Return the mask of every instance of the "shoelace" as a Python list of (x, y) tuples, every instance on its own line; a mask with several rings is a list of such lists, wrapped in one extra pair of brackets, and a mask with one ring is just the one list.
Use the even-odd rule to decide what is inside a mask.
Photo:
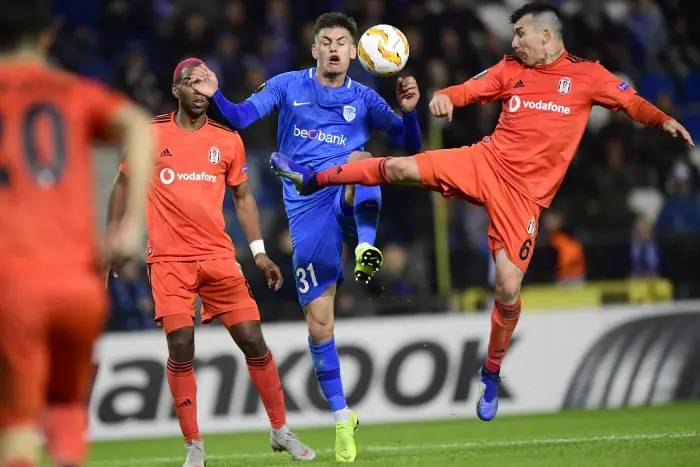
[(482, 371), (482, 376), (486, 376), (489, 380), (493, 382), (500, 383), (501, 379), (500, 375), (486, 371)]

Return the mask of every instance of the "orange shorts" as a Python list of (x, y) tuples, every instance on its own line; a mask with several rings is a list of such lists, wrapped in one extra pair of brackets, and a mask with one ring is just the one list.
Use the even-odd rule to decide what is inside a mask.
[(488, 160), (489, 153), (484, 149), (476, 145), (467, 147), (424, 152), (415, 156), (418, 166), (423, 187), (440, 193), (447, 198), (457, 197), (485, 207), (490, 221), (488, 234), (489, 246), (494, 257), (503, 248), (511, 261), (525, 273), (531, 259), (539, 226), (538, 221), (542, 208), (513, 188), (496, 172)]
[[(202, 323), (207, 323), (218, 317), (227, 327), (245, 321), (259, 321), (260, 317), (258, 308), (247, 281), (243, 275), (239, 265), (234, 258), (176, 262), (160, 262), (149, 264), (149, 278), (155, 305), (155, 319), (161, 326), (163, 318), (177, 315), (190, 317), (191, 320), (178, 319), (176, 328), (182, 327), (184, 323), (194, 323), (196, 298), (199, 294), (203, 304), (201, 314)], [(165, 329), (166, 333), (173, 332), (172, 325), (168, 324)]]
[(106, 316), (106, 294), (100, 277), (92, 272), (63, 274), (52, 270), (50, 274), (33, 273), (0, 278), (0, 431), (7, 428), (29, 424), (36, 425), (46, 405), (71, 404), (87, 404), (93, 373), (93, 346), (102, 330)]

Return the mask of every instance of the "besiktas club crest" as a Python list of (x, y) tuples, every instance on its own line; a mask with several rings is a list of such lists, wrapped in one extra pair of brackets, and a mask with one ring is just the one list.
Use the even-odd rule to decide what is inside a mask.
[(566, 94), (570, 92), (572, 84), (571, 79), (570, 77), (563, 77), (559, 82), (557, 90), (562, 94)]
[(219, 148), (213, 145), (212, 145), (209, 151), (209, 155), (208, 156), (209, 160), (212, 164), (216, 164), (219, 163), (220, 159), (220, 152)]

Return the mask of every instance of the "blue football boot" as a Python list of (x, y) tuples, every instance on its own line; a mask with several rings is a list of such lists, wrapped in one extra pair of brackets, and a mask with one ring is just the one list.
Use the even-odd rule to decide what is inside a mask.
[(490, 421), (496, 417), (498, 409), (498, 387), (501, 379), (497, 373), (493, 373), (482, 367), (479, 371), (479, 380), (482, 385), (476, 408), (477, 416), (483, 421)]
[(273, 171), (279, 176), (287, 179), (293, 182), (298, 192), (303, 195), (309, 195), (321, 189), (316, 179), (315, 173), (310, 169), (294, 161), (290, 157), (278, 152), (274, 152), (270, 158), (270, 164)]

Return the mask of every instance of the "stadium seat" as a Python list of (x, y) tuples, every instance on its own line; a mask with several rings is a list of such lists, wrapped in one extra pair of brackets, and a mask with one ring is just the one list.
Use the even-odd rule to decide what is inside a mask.
[(652, 101), (661, 94), (666, 94), (670, 96), (672, 102), (676, 102), (677, 100), (676, 92), (672, 81), (667, 75), (653, 74), (647, 74), (642, 79), (639, 85), (639, 94), (647, 99)]
[(700, 72), (697, 71), (690, 74), (684, 79), (683, 86), (683, 103), (691, 103), (700, 104)]

